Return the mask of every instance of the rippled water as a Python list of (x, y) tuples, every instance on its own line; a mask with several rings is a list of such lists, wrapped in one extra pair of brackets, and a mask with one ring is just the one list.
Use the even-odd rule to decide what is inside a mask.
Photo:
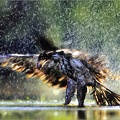
[(9, 102), (1, 101), (0, 104), (0, 120), (120, 120), (120, 108), (119, 106), (113, 107), (105, 107), (89, 106), (92, 104), (85, 106), (87, 107), (81, 108), (77, 108), (76, 105), (74, 105), (66, 107), (63, 106), (62, 103), (58, 104), (54, 103), (44, 103), (27, 101), (19, 101)]

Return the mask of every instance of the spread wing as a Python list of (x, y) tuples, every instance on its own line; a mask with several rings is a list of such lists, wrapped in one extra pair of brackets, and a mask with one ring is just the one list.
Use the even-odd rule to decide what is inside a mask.
[(49, 60), (40, 60), (39, 62), (41, 65), (41, 69), (39, 69), (37, 68), (38, 56), (39, 56), (38, 54), (34, 55), (24, 55), (16, 54), (12, 54), (10, 55), (4, 56), (4, 62), (2, 62), (1, 66), (4, 67), (9, 67), (14, 71), (21, 72), (19, 73), (23, 73), (28, 77), (26, 78), (36, 77), (41, 79), (39, 80), (42, 80), (47, 83), (53, 86), (57, 86), (61, 88), (62, 87), (66, 87), (67, 83), (67, 78), (68, 80), (67, 76), (63, 75), (59, 70), (59, 64), (54, 62), (55, 61)]

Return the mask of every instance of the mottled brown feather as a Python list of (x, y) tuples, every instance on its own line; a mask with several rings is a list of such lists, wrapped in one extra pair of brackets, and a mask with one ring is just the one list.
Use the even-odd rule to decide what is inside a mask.
[(44, 68), (43, 70), (39, 70), (36, 65), (36, 63), (32, 62), (35, 60), (31, 60), (34, 58), (25, 58), (27, 59), (20, 57), (12, 57), (10, 58), (6, 61), (2, 63), (2, 67), (6, 67), (7, 66), (11, 68), (11, 69), (15, 71), (23, 73), (21, 72), (24, 72), (25, 73), (27, 78), (32, 78), (32, 77), (36, 78), (34, 77), (40, 78), (40, 80), (44, 81), (44, 82), (52, 85), (53, 86), (66, 87), (67, 83), (67, 79), (69, 79), (64, 75), (59, 76), (59, 77), (54, 74), (54, 72), (49, 74), (45, 74), (44, 70), (48, 68), (45, 68), (45, 66), (47, 63), (47, 61), (45, 60), (38, 61), (40, 62), (38, 63), (42, 65), (40, 66)]

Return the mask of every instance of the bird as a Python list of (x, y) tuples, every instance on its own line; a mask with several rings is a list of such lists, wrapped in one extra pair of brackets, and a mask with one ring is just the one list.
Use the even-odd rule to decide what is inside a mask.
[(1, 54), (0, 58), (3, 58), (0, 62), (2, 67), (10, 67), (12, 70), (20, 73), (24, 73), (27, 77), (28, 79), (32, 77), (36, 77), (48, 84), (52, 86), (56, 86), (59, 88), (66, 88), (65, 99), (64, 105), (66, 106), (71, 102), (72, 98), (75, 94), (76, 90), (77, 92), (78, 107), (84, 107), (84, 103), (87, 91), (87, 87), (91, 87), (93, 91), (91, 94), (95, 100), (98, 106), (119, 106), (120, 104), (120, 95), (114, 92), (107, 88), (104, 84), (104, 82), (108, 77), (110, 73), (108, 68), (105, 65), (104, 58), (99, 55), (90, 55), (85, 52), (79, 50), (62, 48), (61, 49), (57, 47), (51, 42), (45, 38), (40, 36), (38, 40), (43, 51), (42, 52), (41, 50), (39, 54), (25, 54), (27, 55), (21, 54), (9, 54), (2, 56)]

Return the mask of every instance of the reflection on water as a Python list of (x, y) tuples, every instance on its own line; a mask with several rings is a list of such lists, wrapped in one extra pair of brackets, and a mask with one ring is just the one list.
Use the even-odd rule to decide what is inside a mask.
[(86, 120), (86, 112), (87, 111), (79, 110), (77, 112), (77, 119), (80, 120)]
[(47, 110), (47, 108), (45, 109), (41, 109), (41, 107), (36, 107), (36, 109), (31, 107), (22, 107), (17, 109), (13, 109), (16, 107), (2, 107), (0, 111), (0, 120), (9, 120), (13, 119), (25, 120), (119, 120), (120, 118), (120, 109), (112, 110), (107, 109), (95, 110), (92, 108), (88, 109), (87, 107), (85, 110), (81, 110), (77, 108), (72, 109), (72, 108), (67, 110), (67, 107), (66, 109), (57, 107), (57, 109), (53, 107)]
[(0, 120), (34, 120), (120, 120), (120, 107), (90, 107), (78, 108), (74, 106), (65, 107), (58, 105), (60, 106), (43, 106), (45, 105), (39, 106), (6, 106), (6, 107), (2, 105), (0, 108)]

